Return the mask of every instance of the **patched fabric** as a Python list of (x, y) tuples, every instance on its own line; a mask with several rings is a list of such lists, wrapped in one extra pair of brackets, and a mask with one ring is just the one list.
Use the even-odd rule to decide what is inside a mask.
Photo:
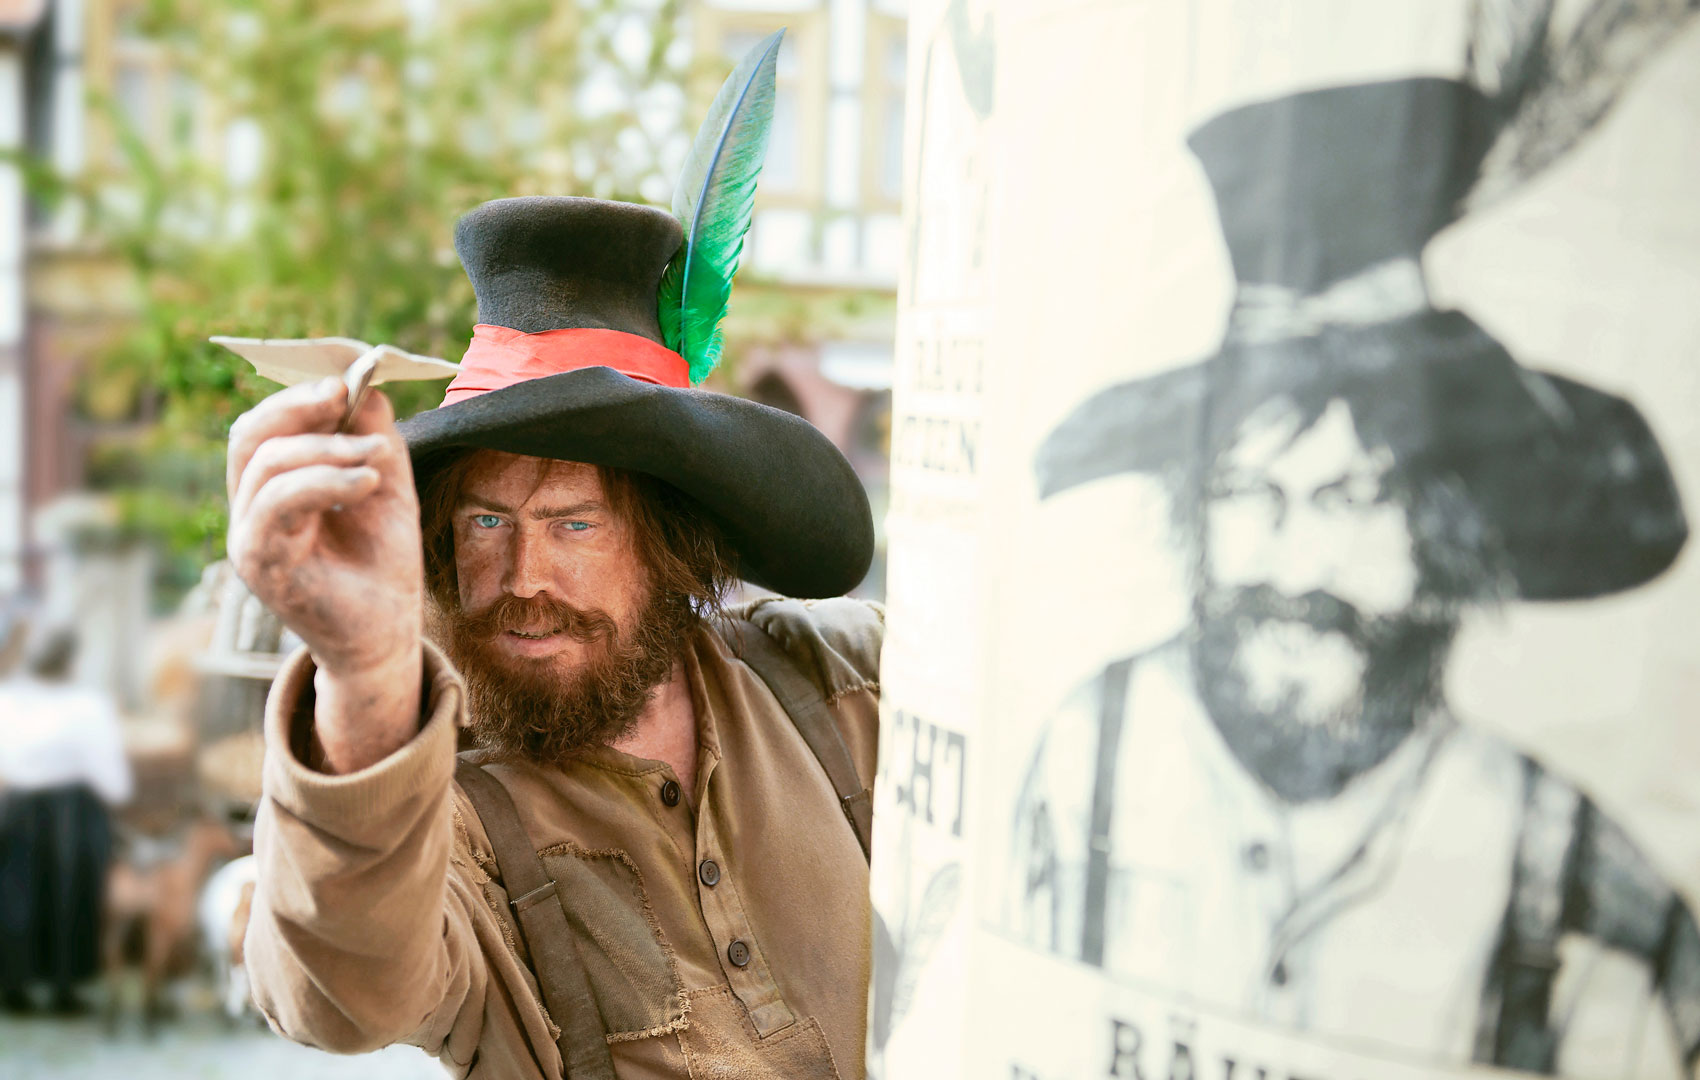
[(884, 608), (875, 603), (845, 598), (806, 601), (786, 598), (765, 598), (728, 612), (734, 618), (749, 619), (771, 636), (808, 673), (831, 701), (851, 692), (878, 689), (879, 662), (884, 632)]
[(580, 960), (584, 966), (610, 1041), (643, 1038), (672, 1032), (682, 1025), (688, 1005), (671, 948), (667, 946), (636, 866), (623, 851), (587, 851), (565, 843), (540, 852), (546, 872), (556, 884)]
[(762, 1039), (728, 987), (718, 987), (689, 993), (692, 1018), (680, 1038), (693, 1080), (839, 1080), (840, 1074), (819, 1024), (814, 1018), (804, 1019)]

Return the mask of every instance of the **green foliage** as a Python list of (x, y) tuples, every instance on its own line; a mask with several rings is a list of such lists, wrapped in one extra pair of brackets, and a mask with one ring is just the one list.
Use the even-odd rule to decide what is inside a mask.
[[(161, 539), (177, 573), (221, 555), (225, 524), (221, 489), (185, 483), (184, 461), (207, 474), (235, 417), (276, 388), (206, 338), (215, 334), (274, 337), (342, 335), (458, 360), (475, 319), (475, 301), (450, 245), (455, 217), (485, 199), (522, 194), (586, 194), (637, 201), (664, 199), (672, 178), (660, 176), (663, 132), (639, 122), (639, 107), (659, 93), (682, 103), (680, 50), (673, 49), (679, 0), (653, 0), (641, 17), (653, 40), (644, 57), (622, 60), (611, 39), (633, 7), (600, 0), (439, 0), (429, 24), (411, 24), (402, 3), (351, 4), (332, 0), (149, 0), (135, 29), (163, 49), (178, 111), (164, 139), (138, 130), (129, 120), (136, 103), (97, 100), (120, 152), (115, 166), (71, 184), (32, 170), (38, 198), (80, 200), (92, 236), (132, 267), (140, 284), (138, 317), (113, 350), (92, 364), (84, 408), (93, 417), (123, 417), (128, 424), (114, 454), (137, 456), (133, 467), (103, 471), (133, 526)], [(387, 387), (402, 416), (437, 403), (442, 383)], [(579, 90), (592, 68), (616, 83), (620, 105), (587, 110)]]

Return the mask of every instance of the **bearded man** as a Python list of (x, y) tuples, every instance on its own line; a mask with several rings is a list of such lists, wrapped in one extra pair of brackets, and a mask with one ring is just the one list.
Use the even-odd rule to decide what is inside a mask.
[(681, 224), (661, 210), (585, 199), (539, 198), (491, 202), (462, 218), (455, 243), (479, 298), (480, 326), (443, 406), (398, 426), (384, 397), (372, 395), (338, 434), (347, 394), (339, 380), (281, 391), (241, 419), (230, 436), (231, 556), (249, 586), (307, 645), (278, 678), (268, 707), (265, 794), (255, 836), (260, 877), (245, 949), (258, 1006), (290, 1038), (346, 1053), (407, 1041), (439, 1056), (456, 1075), (499, 1077), (861, 1076), (869, 960), (866, 833), (877, 729), (878, 608), (857, 602), (769, 599), (726, 612), (727, 589), (739, 578), (791, 595), (835, 597), (861, 580), (873, 551), (868, 501), (846, 460), (806, 421), (760, 405), (690, 388), (685, 358), (666, 347), (657, 316), (657, 281), (681, 244)]
[(1467, 616), (1514, 602), (1586, 602), (1653, 583), (1688, 545), (1689, 525), (1665, 451), (1633, 401), (1523, 364), (1466, 313), (1430, 305), (1419, 256), (1476, 179), (1493, 109), (1473, 86), (1427, 77), (1314, 89), (1233, 108), (1195, 129), (1188, 141), (1211, 183), (1238, 286), (1221, 349), (1205, 360), (1099, 390), (1048, 434), (1034, 462), (1044, 497), (1127, 472), (1163, 479), (1174, 502), (1174, 549), (1190, 567), (1191, 618), (1174, 639), (1114, 660), (1076, 687), (1041, 729), (1014, 810), (1004, 924), (1030, 944), (1255, 1024), (1351, 1043), (1426, 1071), (1476, 1064), (1561, 1076), (1700, 1072), (1700, 929), (1687, 902), (1612, 817), (1567, 777), (1455, 710), (1446, 693), (1446, 662)]

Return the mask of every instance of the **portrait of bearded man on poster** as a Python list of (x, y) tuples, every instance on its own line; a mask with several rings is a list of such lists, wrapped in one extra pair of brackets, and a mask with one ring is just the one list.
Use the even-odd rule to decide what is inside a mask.
[(1471, 42), (1472, 79), (1408, 78), (1308, 90), (1227, 110), (1193, 129), (1187, 143), (1210, 183), (1238, 285), (1224, 344), (1203, 362), (1105, 388), (1075, 408), (1042, 442), (1034, 463), (1041, 499), (1128, 472), (1161, 479), (1173, 498), (1173, 540), (1190, 570), (1191, 615), (1177, 638), (1110, 663), (1075, 688), (1041, 727), (1015, 801), (1001, 921), (1015, 939), (1203, 1006), (1432, 1066), (1489, 1065), (1547, 1075), (1692, 1074), (1700, 1048), (1700, 937), (1691, 907), (1587, 792), (1450, 707), (1443, 673), (1466, 614), (1517, 602), (1594, 600), (1654, 583), (1685, 549), (1690, 528), (1663, 448), (1636, 406), (1624, 397), (1522, 364), (1466, 313), (1432, 306), (1420, 258), (1429, 239), (1479, 204), (1540, 171), (1595, 126), (1637, 66), (1689, 17), (1673, 5), (1595, 4), (1543, 64), (1548, 25), (1483, 78), (1484, 32)]

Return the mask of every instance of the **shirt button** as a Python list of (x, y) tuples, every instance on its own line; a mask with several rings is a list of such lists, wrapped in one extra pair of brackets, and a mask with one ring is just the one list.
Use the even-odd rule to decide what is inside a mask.
[(1269, 850), (1263, 842), (1255, 842), (1248, 845), (1244, 850), (1243, 856), (1245, 864), (1250, 870), (1261, 871), (1267, 868), (1269, 864)]
[(703, 884), (710, 887), (715, 886), (720, 879), (720, 871), (718, 866), (713, 860), (703, 860), (699, 866), (699, 877)]
[(748, 946), (740, 940), (734, 940), (729, 946), (727, 952), (728, 958), (733, 965), (743, 969), (750, 961), (750, 952)]
[(679, 804), (681, 793), (680, 785), (674, 780), (668, 778), (661, 787), (660, 796), (663, 803), (669, 807), (673, 807)]
[(1289, 978), (1289, 974), (1284, 961), (1277, 961), (1271, 972), (1270, 978), (1272, 983), (1276, 986), (1285, 986)]

